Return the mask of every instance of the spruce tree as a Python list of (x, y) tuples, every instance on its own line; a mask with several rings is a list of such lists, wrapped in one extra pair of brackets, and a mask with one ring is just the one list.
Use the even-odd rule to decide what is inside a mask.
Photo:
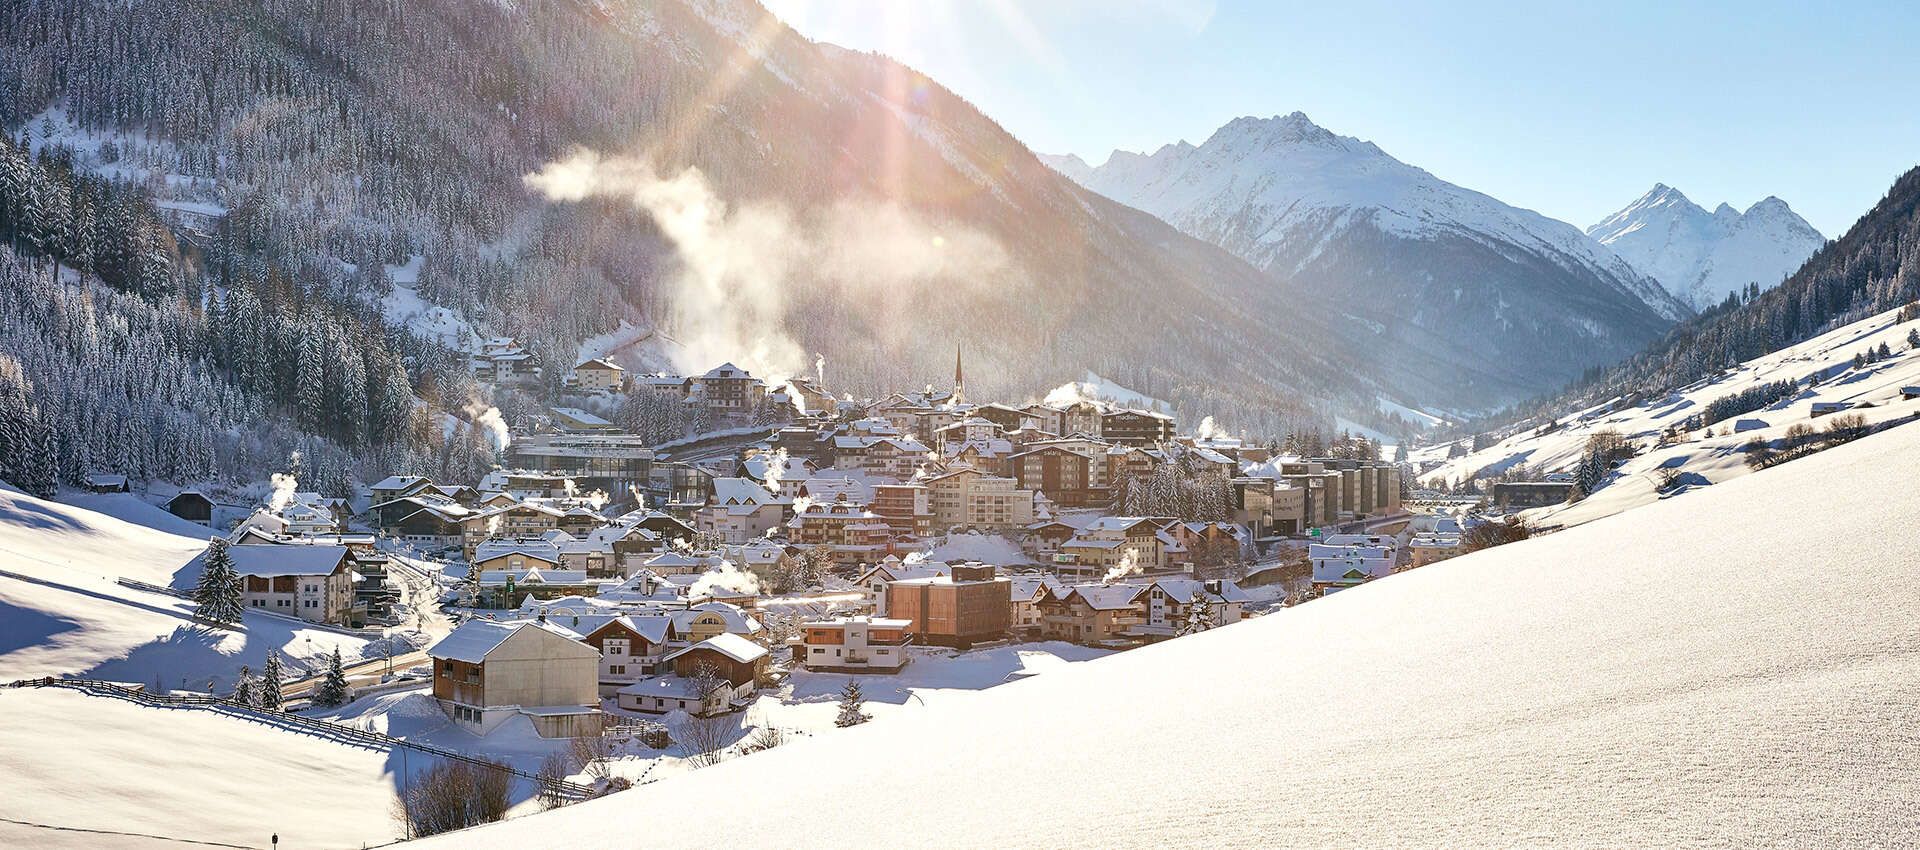
[(278, 650), (269, 650), (266, 662), (262, 672), (262, 679), (257, 696), (257, 705), (261, 708), (273, 711), (281, 710), (283, 700), (281, 689), (283, 674), (282, 666)]
[(230, 624), (238, 623), (243, 615), (241, 600), (241, 581), (233, 565), (225, 540), (214, 536), (207, 550), (203, 572), (193, 593), (197, 613), (201, 618), (215, 623)]
[(259, 684), (248, 666), (242, 665), (233, 692), (230, 697), (230, 701), (247, 706), (257, 705)]
[(315, 691), (313, 701), (318, 705), (326, 707), (335, 707), (347, 702), (349, 695), (349, 686), (343, 670), (342, 657), (337, 646), (329, 657), (327, 671)]
[(835, 722), (837, 727), (843, 728), (861, 724), (869, 720), (870, 716), (862, 711), (864, 700), (858, 681), (850, 679), (842, 689), (842, 695), (839, 705), (839, 712)]

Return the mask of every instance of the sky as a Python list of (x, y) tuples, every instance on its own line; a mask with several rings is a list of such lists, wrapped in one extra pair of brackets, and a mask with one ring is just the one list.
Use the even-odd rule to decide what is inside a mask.
[(1920, 3), (1661, 2), (1559, 3), (1470, 1), (1421, 3), (1194, 0), (763, 0), (784, 21), (813, 39), (884, 53), (923, 71), (981, 108), (1038, 153), (1075, 153), (1098, 166), (1114, 148), (1147, 151), (1182, 138), (1197, 144), (1233, 117), (1301, 112), (1336, 133), (1373, 141), (1393, 156), (1456, 183), (1586, 228), (1664, 181), (1709, 210), (1723, 201), (1742, 209), (1771, 194), (1780, 197), (1828, 237), (1836, 237), (1879, 199), (1899, 174), (1920, 163), (1920, 110), (1911, 109), (1911, 85), (1920, 78)]

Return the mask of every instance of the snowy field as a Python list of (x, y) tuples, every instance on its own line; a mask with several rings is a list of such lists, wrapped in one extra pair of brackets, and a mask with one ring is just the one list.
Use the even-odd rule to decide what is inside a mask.
[[(704, 819), (650, 817), (729, 801), (729, 827), (762, 846), (1104, 846), (1577, 847), (1920, 846), (1920, 663), (1920, 559), (1901, 530), (1920, 526), (1920, 498), (1910, 466), (1885, 460), (1920, 456), (1920, 427), (1891, 431), (1624, 515), (1410, 571), (1263, 618), (1065, 668), (984, 692), (931, 702), (923, 712), (811, 738), (608, 798), (427, 843), (444, 847), (627, 846), (636, 820), (647, 819), (651, 845), (710, 840)], [(906, 769), (905, 788), (948, 792), (951, 803), (892, 806), (885, 817), (850, 817), (848, 784), (821, 779)]]
[[(227, 689), (243, 663), (260, 670), (269, 649), (280, 649), (294, 674), (337, 647), (350, 659), (360, 652), (364, 639), (309, 627), (295, 620), (249, 611), (240, 630), (211, 629), (193, 620), (191, 602), (178, 597), (120, 586), (114, 579), (123, 577), (161, 586), (190, 587), (196, 577), (182, 574), (180, 568), (206, 547), (206, 538), (177, 535), (74, 506), (42, 500), (0, 487), (0, 569), (13, 575), (0, 574), (0, 682), (45, 676), (98, 678), (151, 686), (157, 677), (167, 688)], [(95, 497), (99, 503), (125, 509), (131, 496)]]
[[(1823, 429), (1827, 420), (1811, 417), (1814, 402), (1870, 403), (1874, 407), (1847, 411), (1875, 424), (1909, 419), (1920, 413), (1920, 400), (1902, 401), (1900, 388), (1920, 384), (1920, 351), (1908, 350), (1907, 336), (1920, 321), (1898, 322), (1896, 310), (1847, 325), (1802, 343), (1752, 360), (1715, 378), (1697, 382), (1668, 395), (1617, 410), (1612, 400), (1561, 418), (1561, 427), (1543, 435), (1525, 429), (1484, 450), (1451, 460), (1422, 475), (1422, 482), (1456, 482), (1468, 476), (1498, 472), (1522, 463), (1542, 472), (1570, 472), (1577, 466), (1589, 435), (1610, 428), (1649, 450), (1624, 464), (1598, 493), (1578, 503), (1531, 510), (1522, 515), (1531, 523), (1548, 528), (1576, 525), (1666, 498), (1686, 495), (1658, 492), (1659, 470), (1678, 469), (1686, 491), (1721, 483), (1750, 473), (1739, 448), (1752, 439), (1777, 440), (1795, 423)], [(1715, 400), (1755, 386), (1788, 379), (1803, 382), (1812, 375), (1819, 383), (1762, 409), (1733, 417), (1666, 447), (1652, 448), (1663, 431), (1687, 419)], [(1891, 358), (1856, 369), (1852, 357), (1884, 344), (1895, 354)], [(1427, 447), (1410, 455), (1414, 462), (1444, 460), (1447, 445)]]
[[(123, 700), (52, 689), (0, 689), (0, 765), (5, 765), (7, 794), (0, 795), (0, 848), (171, 848), (206, 842), (264, 848), (277, 831), (283, 848), (355, 848), (392, 841), (401, 833), (391, 813), (399, 756), (204, 711), (147, 707)], [(45, 827), (81, 828), (177, 839), (173, 841)]]

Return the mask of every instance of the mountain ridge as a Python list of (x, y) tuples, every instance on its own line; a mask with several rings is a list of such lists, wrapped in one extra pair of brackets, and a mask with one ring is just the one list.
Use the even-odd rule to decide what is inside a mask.
[(1693, 311), (1576, 227), (1458, 186), (1394, 158), (1371, 142), (1334, 133), (1297, 111), (1268, 118), (1241, 116), (1217, 128), (1202, 144), (1170, 143), (1149, 154), (1115, 151), (1097, 168), (1076, 157), (1043, 158), (1090, 189), (1158, 216), (1183, 231), (1226, 248), (1269, 274), (1281, 289), (1337, 314), (1356, 312), (1332, 306), (1369, 303), (1383, 332), (1359, 334), (1351, 321), (1335, 327), (1349, 334), (1344, 351), (1405, 380), (1431, 385), (1434, 396), (1456, 394), (1474, 403), (1493, 405), (1548, 390), (1592, 367), (1630, 355)]
[(1587, 234), (1610, 248), (1643, 273), (1659, 281), (1671, 294), (1701, 311), (1755, 285), (1765, 290), (1781, 282), (1826, 241), (1824, 237), (1777, 196), (1769, 195), (1741, 212), (1723, 201), (1710, 213), (1678, 190), (1660, 182), (1634, 202), (1586, 229)]

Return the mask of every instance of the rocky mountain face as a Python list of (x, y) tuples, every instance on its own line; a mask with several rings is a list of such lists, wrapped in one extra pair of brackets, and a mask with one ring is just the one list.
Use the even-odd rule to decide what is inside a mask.
[(1632, 204), (1587, 229), (1587, 234), (1607, 246), (1641, 272), (1659, 281), (1668, 291), (1697, 310), (1704, 310), (1756, 285), (1761, 291), (1775, 286), (1800, 267), (1825, 241), (1824, 237), (1779, 198), (1770, 196), (1741, 212), (1722, 202), (1712, 213), (1692, 202), (1677, 189), (1659, 183)]
[(1336, 332), (1335, 351), (1358, 358), (1387, 383), (1423, 388), (1413, 396), (1429, 403), (1492, 406), (1559, 387), (1589, 368), (1614, 362), (1637, 351), (1692, 311), (1655, 282), (1575, 227), (1453, 184), (1390, 156), (1373, 143), (1334, 134), (1297, 112), (1286, 116), (1235, 119), (1198, 146), (1180, 141), (1147, 155), (1117, 151), (1096, 168), (1073, 156), (1046, 159), (1062, 174), (1103, 195), (1158, 216), (1183, 231), (1227, 249), (1269, 274), (1268, 286), (1327, 314)]

